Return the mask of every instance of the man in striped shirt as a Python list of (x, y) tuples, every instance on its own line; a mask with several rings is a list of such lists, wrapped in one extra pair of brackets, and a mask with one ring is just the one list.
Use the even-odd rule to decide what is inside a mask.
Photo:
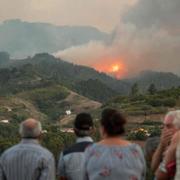
[(0, 158), (0, 180), (55, 180), (55, 169), (54, 158), (52, 154), (46, 149), (41, 146), (38, 141), (38, 140), (41, 135), (42, 130), (40, 122), (35, 120), (36, 119), (28, 119), (26, 120), (20, 124), (20, 134), (22, 138), (21, 142), (5, 151)]

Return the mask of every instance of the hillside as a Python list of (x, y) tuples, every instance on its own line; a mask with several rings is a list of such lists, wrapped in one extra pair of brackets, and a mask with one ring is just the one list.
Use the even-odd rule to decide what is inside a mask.
[[(0, 95), (14, 94), (18, 92), (25, 91), (30, 89), (43, 87), (47, 87), (54, 84), (60, 84), (82, 95), (86, 96), (91, 99), (103, 102), (109, 99), (118, 93), (123, 93), (127, 92), (128, 84), (115, 79), (103, 73), (100, 73), (91, 68), (77, 65), (63, 61), (50, 55), (46, 53), (38, 54), (31, 58), (31, 57), (21, 60), (11, 60), (5, 61), (8, 63), (2, 63), (0, 70)], [(4, 58), (4, 54), (5, 53), (0, 53), (0, 61), (1, 59), (1, 54), (2, 54)], [(89, 88), (86, 87), (89, 86)]]
[(67, 98), (62, 102), (69, 105), (67, 107), (71, 110), (72, 114), (71, 115), (67, 115), (60, 119), (60, 125), (63, 126), (67, 126), (71, 125), (77, 113), (84, 112), (93, 112), (95, 110), (100, 108), (101, 107), (101, 103), (95, 101), (89, 100), (89, 99), (79, 95), (73, 92), (71, 92)]
[(146, 93), (150, 85), (153, 84), (157, 90), (169, 89), (173, 87), (178, 87), (180, 84), (180, 78), (176, 75), (172, 73), (164, 72), (157, 72), (147, 71), (142, 73), (138, 76), (134, 78), (130, 79), (118, 80), (109, 76), (104, 73), (100, 73), (93, 69), (88, 67), (77, 65), (70, 63), (64, 61), (60, 59), (46, 53), (36, 54), (35, 56), (24, 59), (19, 60), (10, 58), (8, 53), (0, 52), (0, 95), (14, 94), (31, 89), (44, 87), (48, 87), (55, 84), (60, 84), (75, 92), (79, 94), (87, 97), (96, 101), (105, 102), (117, 95), (128, 95), (131, 93), (132, 87), (136, 82), (140, 93)]
[(5, 97), (1, 97), (0, 100), (1, 105), (0, 110), (0, 120), (7, 119), (14, 122), (19, 122), (26, 118), (31, 117), (33, 117), (39, 119), (39, 120), (52, 121), (56, 122), (66, 117), (66, 110), (70, 110), (72, 114), (76, 114), (80, 112), (84, 111), (88, 112), (98, 108), (102, 105), (99, 103), (95, 101), (90, 100), (87, 98), (79, 95), (59, 85), (55, 86), (54, 86), (46, 88), (40, 88), (24, 92), (18, 93), (14, 96)]
[(3, 22), (0, 26), (0, 50), (4, 51), (8, 51), (14, 57), (26, 57), (30, 55), (33, 55), (40, 52), (44, 52), (53, 53), (70, 47), (87, 43), (94, 40), (99, 40), (103, 41), (108, 38), (108, 34), (104, 33), (93, 27), (87, 26), (56, 26), (51, 24), (45, 23), (33, 23), (25, 22), (17, 19), (15, 20), (8, 20)]
[(163, 72), (147, 71), (143, 71), (136, 77), (126, 80), (126, 82), (130, 83), (132, 86), (135, 83), (137, 83), (142, 92), (146, 92), (148, 89), (150, 85), (150, 84), (154, 84), (157, 89), (159, 90), (168, 89), (172, 87), (176, 87), (180, 86), (180, 77), (170, 72)]
[(26, 100), (18, 97), (13, 96), (11, 97), (1, 97), (0, 100), (1, 105), (0, 110), (0, 120), (9, 120), (11, 123), (11, 121), (14, 123), (18, 123), (25, 119), (25, 118), (32, 117), (33, 117), (42, 121), (45, 120), (47, 120), (47, 116), (39, 111), (33, 104)]
[(152, 93), (138, 94), (127, 96), (118, 96), (103, 104), (103, 107), (114, 107), (121, 110), (121, 111), (130, 116), (141, 116), (145, 117), (143, 119), (154, 114), (165, 114), (168, 110), (175, 109), (179, 109), (180, 107), (180, 88), (172, 88), (168, 90), (157, 91)]

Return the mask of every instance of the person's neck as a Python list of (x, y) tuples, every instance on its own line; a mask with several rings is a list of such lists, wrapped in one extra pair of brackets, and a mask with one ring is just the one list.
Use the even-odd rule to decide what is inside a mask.
[(93, 139), (89, 136), (86, 136), (82, 137), (77, 137), (76, 142), (82, 142), (86, 141), (93, 142)]
[(38, 138), (36, 137), (22, 137), (22, 139), (27, 139), (34, 140), (38, 140)]
[(131, 143), (129, 141), (125, 140), (120, 136), (105, 136), (99, 143), (99, 144), (114, 145), (128, 145)]
[(36, 138), (22, 138), (21, 141), (21, 143), (32, 143), (39, 144), (39, 140)]

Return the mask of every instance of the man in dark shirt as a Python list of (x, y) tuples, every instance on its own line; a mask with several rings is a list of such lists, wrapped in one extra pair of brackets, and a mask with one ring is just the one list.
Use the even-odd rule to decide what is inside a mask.
[(60, 178), (60, 180), (81, 180), (83, 179), (84, 171), (84, 152), (87, 146), (88, 146), (94, 142), (90, 136), (90, 135), (93, 129), (93, 121), (89, 113), (81, 113), (77, 115), (74, 122), (74, 131), (77, 137), (76, 143), (67, 149), (66, 149), (62, 152), (61, 153), (58, 165), (58, 175)]

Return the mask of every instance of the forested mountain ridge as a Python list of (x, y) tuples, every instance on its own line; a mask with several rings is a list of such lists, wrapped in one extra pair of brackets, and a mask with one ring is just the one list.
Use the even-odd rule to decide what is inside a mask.
[(158, 91), (159, 90), (168, 89), (172, 87), (179, 87), (180, 85), (180, 77), (170, 72), (158, 72), (150, 70), (146, 71), (141, 72), (137, 77), (136, 77), (126, 80), (126, 82), (130, 83), (132, 86), (135, 83), (137, 83), (139, 87), (139, 88), (142, 92), (146, 92), (151, 84), (154, 84)]
[[(103, 73), (100, 73), (91, 68), (77, 65), (63, 61), (52, 56), (46, 53), (36, 54), (33, 58), (29, 57), (25, 59), (21, 60), (14, 60), (8, 59), (7, 63), (3, 64), (0, 69), (0, 94), (2, 95), (13, 94), (31, 89), (52, 86), (50, 85), (56, 84), (60, 84), (70, 89), (88, 97), (95, 100), (101, 101), (105, 101), (113, 96), (118, 93), (124, 93), (127, 88), (127, 84), (123, 82), (117, 80)], [(88, 84), (91, 84), (92, 88), (90, 89), (84, 87)], [(0, 54), (0, 63), (1, 61), (1, 52)], [(99, 93), (102, 96), (98, 96)]]
[(147, 71), (142, 73), (137, 77), (130, 79), (118, 80), (105, 74), (106, 73), (101, 73), (92, 68), (84, 66), (77, 65), (64, 61), (49, 54), (45, 53), (36, 54), (35, 56), (19, 60), (11, 59), (8, 53), (0, 52), (0, 94), (3, 95), (8, 94), (12, 94), (30, 89), (36, 88), (47, 87), (55, 84), (59, 84), (64, 86), (71, 90), (76, 92), (91, 99), (99, 101), (104, 102), (117, 95), (127, 95), (131, 93), (132, 88), (135, 82), (138, 86), (140, 94), (146, 92), (151, 84), (154, 84), (157, 90), (168, 89), (174, 87), (178, 87), (180, 84), (180, 78), (172, 73), (159, 72)]
[(103, 41), (107, 39), (109, 35), (106, 33), (102, 32), (95, 28), (90, 26), (56, 26), (51, 24), (45, 23), (35, 23), (25, 22), (18, 19), (13, 20), (7, 20), (0, 24), (0, 49), (4, 51), (8, 51), (13, 57), (25, 57), (29, 55), (33, 55), (40, 52), (44, 52), (53, 53), (70, 47), (84, 44), (90, 41), (96, 41), (100, 40)]

